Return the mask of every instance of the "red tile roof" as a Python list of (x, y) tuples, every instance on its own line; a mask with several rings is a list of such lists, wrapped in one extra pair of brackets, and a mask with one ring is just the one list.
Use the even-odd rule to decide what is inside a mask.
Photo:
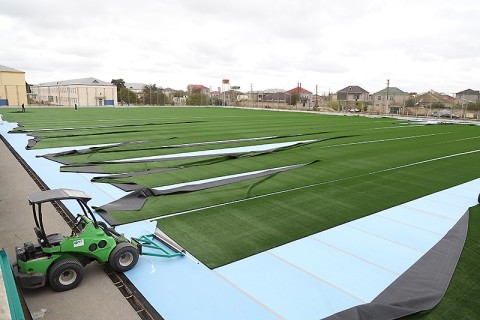
[(292, 89), (287, 91), (289, 93), (298, 93), (307, 94), (311, 94), (313, 93), (301, 87), (296, 87)]
[(193, 90), (198, 89), (203, 90), (208, 89), (206, 90), (210, 89), (202, 85), (191, 84), (189, 85), (188, 86), (189, 90)]

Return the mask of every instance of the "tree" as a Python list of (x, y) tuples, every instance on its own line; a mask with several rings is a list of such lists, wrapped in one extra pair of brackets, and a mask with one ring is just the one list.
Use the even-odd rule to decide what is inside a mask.
[(200, 93), (191, 93), (187, 98), (186, 104), (189, 105), (209, 105), (211, 104), (210, 97), (207, 95)]
[(217, 106), (221, 106), (223, 103), (223, 101), (220, 97), (216, 96), (211, 98), (211, 104)]
[(144, 104), (149, 105), (164, 105), (169, 104), (171, 103), (168, 98), (163, 91), (163, 89), (156, 86), (156, 84), (152, 84), (148, 85), (145, 85), (142, 91), (143, 100)]
[(126, 88), (125, 83), (126, 82), (122, 79), (113, 79), (112, 78), (111, 83), (117, 86), (117, 92), (122, 88)]
[(111, 82), (113, 84), (117, 87), (117, 101), (121, 102), (122, 101), (128, 102), (127, 101), (127, 99), (123, 99), (121, 90), (125, 88), (126, 88), (125, 83), (126, 82), (122, 79), (112, 79)]
[(293, 106), (297, 104), (300, 100), (300, 98), (301, 98), (299, 93), (295, 92), (293, 93), (291, 93), (289, 98), (288, 100), (289, 104)]
[(480, 117), (480, 101), (476, 102), (471, 102), (467, 103), (466, 108), (466, 110), (470, 110), (476, 112), (476, 116), (478, 120)]
[(180, 98), (185, 96), (186, 94), (186, 92), (181, 90), (177, 90), (173, 92), (173, 96), (178, 98), (179, 96)]
[(336, 101), (332, 100), (327, 102), (327, 107), (337, 111), (339, 111), (341, 108), (339, 101)]
[(413, 108), (415, 105), (415, 100), (412, 98), (410, 98), (406, 100), (405, 105), (406, 108)]
[(134, 103), (138, 103), (138, 97), (136, 93), (126, 88), (120, 88), (120, 89), (117, 93), (117, 99), (120, 103), (121, 102), (129, 104)]

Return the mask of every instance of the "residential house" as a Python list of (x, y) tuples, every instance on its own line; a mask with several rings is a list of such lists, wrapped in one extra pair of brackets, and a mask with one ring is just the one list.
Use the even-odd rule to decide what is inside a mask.
[(455, 95), (457, 99), (468, 102), (476, 102), (480, 100), (480, 91), (478, 90), (467, 89), (457, 93)]
[(134, 93), (135, 95), (135, 99), (132, 98), (130, 94), (125, 94), (122, 90), (119, 92), (117, 92), (120, 105), (130, 105), (131, 103), (139, 105), (139, 101), (142, 101), (144, 93), (143, 91), (146, 85), (143, 83), (125, 83), (125, 88)]
[(369, 92), (365, 90), (359, 86), (351, 85), (353, 86), (348, 86), (338, 91), (333, 98), (339, 101), (343, 101), (347, 107), (352, 106), (363, 108), (365, 103), (369, 101)]
[(401, 90), (396, 87), (388, 87), (372, 94), (372, 109), (379, 110), (383, 113), (387, 113), (396, 114), (400, 113), (400, 111), (404, 106), (406, 101), (410, 98), (410, 94)]
[(433, 109), (443, 109), (452, 108), (456, 100), (453, 97), (446, 95), (431, 90), (424, 93), (418, 94), (413, 97), (414, 103), (414, 108), (407, 108), (406, 112), (407, 114), (422, 115), (427, 116), (431, 115), (436, 111)]
[(267, 102), (271, 102), (284, 103), (288, 101), (290, 95), (285, 92), (273, 92), (269, 93), (263, 93), (261, 96), (261, 101)]
[(163, 89), (164, 94), (168, 96), (170, 98), (174, 96), (175, 92), (176, 92), (178, 91), (172, 88), (168, 87)]
[(33, 94), (36, 94), (37, 100), (41, 103), (47, 103), (53, 105), (67, 105), (72, 106), (76, 104), (80, 106), (113, 106), (117, 104), (117, 88), (114, 84), (90, 77), (91, 78), (84, 78), (43, 83), (36, 85), (32, 85), (31, 89)]
[(287, 99), (288, 94), (286, 94), (286, 91), (282, 89), (267, 89), (262, 91), (258, 92), (258, 101), (263, 102), (282, 102), (284, 103)]
[(200, 93), (206, 95), (207, 95), (210, 93), (210, 89), (202, 85), (191, 84), (187, 86), (187, 90), (188, 94), (196, 93)]
[(0, 106), (16, 105), (17, 106), (28, 103), (27, 98), (26, 84), (25, 77), (25, 72), (14, 69), (6, 66), (0, 65)]
[(142, 92), (145, 85), (144, 83), (125, 83), (125, 87), (131, 91), (137, 94), (137, 95), (141, 93)]
[(430, 107), (437, 104), (439, 105), (442, 104), (445, 108), (452, 107), (454, 102), (454, 101), (453, 97), (447, 96), (439, 93), (432, 90), (429, 91), (421, 94), (419, 94), (414, 98), (415, 102), (415, 106), (420, 107)]
[(303, 105), (303, 106), (310, 105), (311, 101), (312, 103), (313, 93), (299, 86), (296, 87), (291, 89), (286, 92), (290, 95), (291, 95), (295, 93), (300, 95), (300, 100)]

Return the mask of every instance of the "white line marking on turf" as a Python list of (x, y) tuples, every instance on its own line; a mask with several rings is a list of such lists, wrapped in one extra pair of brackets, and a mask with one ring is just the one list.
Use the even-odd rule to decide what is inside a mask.
[(145, 157), (133, 158), (114, 160), (108, 161), (111, 163), (119, 163), (135, 161), (155, 160), (162, 159), (174, 159), (180, 157), (212, 156), (219, 155), (234, 154), (246, 152), (257, 152), (273, 150), (284, 147), (293, 146), (298, 144), (314, 142), (319, 140), (316, 139), (312, 140), (307, 140), (276, 143), (256, 145), (250, 146), (208, 150), (192, 152), (181, 153), (164, 155), (150, 156)]
[(417, 138), (426, 137), (431, 136), (449, 134), (453, 132), (446, 132), (444, 133), (427, 134), (421, 135), (412, 136), (393, 138), (386, 139), (372, 140), (364, 141), (348, 143), (334, 145), (321, 147), (322, 148), (327, 148), (343, 146), (356, 145), (372, 143), (384, 142), (389, 141), (401, 140)]
[(289, 189), (256, 196), (251, 197), (244, 199), (235, 200), (227, 202), (199, 208), (184, 211), (157, 217), (147, 219), (147, 221), (153, 221), (172, 217), (185, 214), (229, 205), (272, 196), (294, 191), (300, 190), (327, 184), (338, 182), (370, 175), (387, 172), (427, 163), (459, 156), (461, 156), (475, 153), (480, 152), (480, 149), (459, 153), (440, 157), (416, 162), (409, 164), (375, 171), (363, 174), (327, 181)]

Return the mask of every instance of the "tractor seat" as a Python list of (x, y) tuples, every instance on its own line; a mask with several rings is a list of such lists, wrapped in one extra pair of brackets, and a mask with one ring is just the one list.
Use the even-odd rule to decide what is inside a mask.
[[(53, 246), (59, 245), (61, 241), (65, 238), (62, 234), (58, 233), (52, 233), (54, 234), (47, 235), (47, 238), (49, 244)], [(39, 243), (39, 244), (44, 247), (46, 246), (46, 242), (39, 228), (35, 226), (34, 231), (36, 235)]]

